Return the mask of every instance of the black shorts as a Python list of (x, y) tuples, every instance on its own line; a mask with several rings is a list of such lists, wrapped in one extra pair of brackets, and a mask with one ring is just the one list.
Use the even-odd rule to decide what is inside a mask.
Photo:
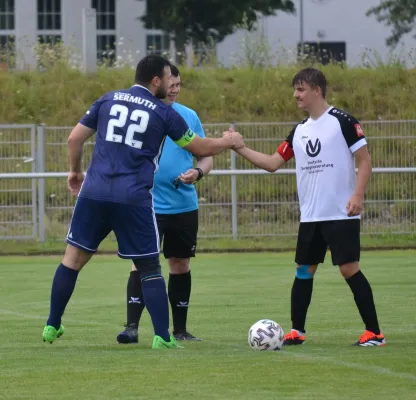
[(356, 262), (360, 260), (360, 219), (350, 219), (348, 220), (338, 220), (300, 223), (298, 237), (295, 262), (300, 265), (314, 265), (324, 262), (327, 249), (329, 248), (331, 252), (333, 265), (338, 265), (338, 266), (352, 262)]
[(163, 245), (163, 253), (165, 258), (186, 258), (195, 257), (196, 246), (197, 244), (198, 222), (198, 210), (193, 210), (195, 211), (175, 214), (156, 214), (158, 228), (161, 246)]

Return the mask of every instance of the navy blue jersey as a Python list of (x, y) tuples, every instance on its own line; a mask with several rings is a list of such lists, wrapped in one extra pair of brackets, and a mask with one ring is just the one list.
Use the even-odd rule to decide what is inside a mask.
[(108, 93), (95, 102), (80, 122), (87, 127), (96, 130), (96, 141), (91, 162), (87, 170), (86, 177), (81, 190), (79, 196), (92, 199), (145, 206), (153, 206), (152, 191), (154, 181), (154, 174), (158, 166), (158, 162), (166, 135), (170, 137), (175, 143), (182, 147), (188, 144), (194, 139), (195, 135), (181, 116), (172, 108), (154, 96), (145, 88), (139, 85), (135, 85), (129, 89), (116, 91)]

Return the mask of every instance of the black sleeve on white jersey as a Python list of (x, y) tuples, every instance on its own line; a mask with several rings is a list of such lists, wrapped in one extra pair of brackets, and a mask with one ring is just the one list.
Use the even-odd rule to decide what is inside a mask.
[(294, 136), (297, 126), (297, 124), (291, 131), (287, 137), (285, 141), (288, 142), (290, 147), (293, 148), (293, 140)]
[(307, 122), (308, 118), (307, 118), (302, 121), (296, 124), (296, 125), (290, 132), (288, 136), (285, 141), (288, 142), (291, 148), (293, 147), (293, 143), (294, 135), (296, 131), (297, 128), (301, 125), (302, 125)]
[(359, 121), (352, 116), (341, 110), (334, 108), (328, 112), (338, 120), (341, 128), (342, 133), (344, 137), (349, 148), (353, 146), (361, 140), (365, 141), (365, 137)]

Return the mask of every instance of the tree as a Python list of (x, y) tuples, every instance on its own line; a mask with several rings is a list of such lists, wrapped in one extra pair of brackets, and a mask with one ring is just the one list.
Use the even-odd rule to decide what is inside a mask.
[(400, 40), (402, 36), (412, 31), (416, 26), (416, 0), (383, 0), (380, 5), (370, 8), (365, 15), (369, 16), (374, 15), (379, 22), (383, 22), (388, 26), (392, 26), (392, 33), (386, 40), (387, 45), (392, 46), (396, 46)]
[(147, 0), (147, 14), (141, 18), (147, 28), (157, 28), (173, 35), (177, 53), (183, 55), (179, 61), (184, 61), (185, 48), (187, 41), (191, 38), (194, 42), (207, 44), (211, 41), (218, 42), (233, 32), (245, 16), (249, 29), (253, 28), (259, 14), (267, 16), (276, 15), (277, 10), (293, 13), (295, 9), (293, 2), (289, 0), (174, 0)]

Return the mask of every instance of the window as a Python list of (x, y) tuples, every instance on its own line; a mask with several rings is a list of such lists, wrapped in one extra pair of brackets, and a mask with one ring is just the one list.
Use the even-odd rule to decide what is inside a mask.
[(156, 34), (148, 34), (147, 37), (146, 50), (147, 48), (147, 54), (151, 54), (162, 55), (169, 54), (170, 50), (170, 42), (169, 37), (168, 35)]
[(91, 0), (91, 6), (96, 10), (97, 26), (96, 24), (97, 32), (97, 58), (99, 62), (103, 62), (109, 65), (114, 63), (116, 56), (116, 33), (115, 10), (115, 0)]
[(92, 0), (92, 8), (96, 9), (97, 25), (97, 30), (116, 30), (115, 15), (115, 0)]
[(0, 30), (14, 30), (15, 28), (15, 23), (14, 4), (14, 0), (0, 0)]
[[(303, 47), (304, 57), (309, 58), (320, 63), (324, 65), (328, 64), (332, 62), (342, 62), (346, 60), (346, 42), (304, 42)], [(298, 44), (298, 55), (302, 54), (301, 53), (301, 46), (302, 45)]]
[(116, 35), (97, 35), (97, 59), (101, 62), (107, 63), (111, 65), (115, 60), (115, 49)]
[(38, 38), (39, 43), (42, 45), (54, 45), (60, 42), (62, 38), (61, 35), (39, 35)]
[(38, 26), (38, 30), (61, 30), (61, 0), (37, 0), (37, 8)]

